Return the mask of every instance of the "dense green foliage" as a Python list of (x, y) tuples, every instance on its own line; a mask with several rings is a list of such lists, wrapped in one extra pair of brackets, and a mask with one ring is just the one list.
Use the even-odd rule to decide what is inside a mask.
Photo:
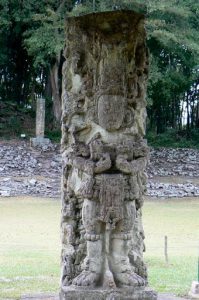
[[(81, 0), (77, 1), (69, 0), (28, 0), (24, 1), (10, 0), (0, 0), (0, 102), (13, 103), (23, 108), (29, 104), (34, 111), (35, 96), (41, 94), (46, 97), (49, 104), (53, 99), (53, 105), (48, 105), (49, 109), (48, 115), (50, 124), (52, 121), (52, 114), (59, 124), (60, 117), (61, 75), (61, 70), (64, 59), (62, 55), (65, 40), (64, 35), (64, 18), (73, 15), (79, 15), (95, 11), (100, 11), (122, 9), (132, 9), (146, 13), (147, 19), (146, 26), (148, 34), (148, 46), (150, 50), (151, 62), (148, 90), (148, 129), (155, 134), (161, 134), (172, 128), (181, 132), (185, 129), (188, 137), (193, 129), (198, 130), (199, 126), (199, 10), (196, 0), (150, 0), (146, 1), (142, 0)], [(0, 123), (3, 116), (0, 112)]]
[(152, 62), (151, 76), (149, 82), (149, 97), (150, 103), (149, 110), (150, 128), (156, 127), (158, 133), (164, 132), (166, 128), (177, 128), (181, 130), (183, 125), (182, 120), (186, 106), (187, 129), (199, 126), (198, 121), (199, 115), (198, 108), (198, 95), (199, 75), (198, 71), (199, 57), (199, 22), (198, 15), (199, 11), (193, 1), (165, 1), (165, 5), (161, 7), (157, 5), (157, 9), (152, 9), (149, 13), (148, 24), (148, 30), (149, 34), (148, 43), (151, 52)]
[(188, 133), (186, 130), (169, 129), (163, 133), (158, 134), (158, 136), (155, 132), (151, 131), (148, 131), (147, 136), (147, 138), (149, 146), (152, 146), (156, 148), (162, 147), (177, 148), (194, 148), (199, 149), (199, 130), (197, 129), (190, 129)]

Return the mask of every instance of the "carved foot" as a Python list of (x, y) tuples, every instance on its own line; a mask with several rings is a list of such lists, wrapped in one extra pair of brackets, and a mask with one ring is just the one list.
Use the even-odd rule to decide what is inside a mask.
[(82, 286), (88, 286), (95, 287), (97, 282), (99, 279), (99, 275), (97, 273), (89, 271), (84, 271), (76, 277), (72, 282), (73, 285)]
[(117, 280), (117, 284), (119, 287), (132, 286), (144, 286), (146, 283), (144, 279), (140, 276), (135, 273), (128, 271), (130, 272), (119, 273), (115, 276), (116, 282)]

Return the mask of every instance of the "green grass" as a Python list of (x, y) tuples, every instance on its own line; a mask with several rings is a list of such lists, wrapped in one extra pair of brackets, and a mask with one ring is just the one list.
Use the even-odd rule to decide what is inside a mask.
[[(192, 199), (188, 198), (183, 200), (146, 201), (143, 212), (143, 217), (146, 240), (146, 249), (145, 260), (148, 265), (150, 285), (160, 292), (164, 292), (173, 293), (179, 295), (186, 295), (190, 288), (192, 281), (197, 279), (197, 261), (199, 246), (199, 220), (198, 216), (199, 208), (199, 199)], [(164, 257), (164, 236), (168, 235), (168, 251), (169, 263), (167, 264)]]
[(170, 129), (165, 132), (160, 134), (155, 134), (154, 132), (148, 131), (147, 136), (148, 144), (153, 147), (157, 148), (157, 147), (178, 148), (192, 148), (199, 149), (199, 129), (191, 129), (187, 134), (187, 131), (185, 130), (180, 131), (172, 129)]
[(59, 284), (60, 246), (59, 224), (60, 222), (60, 205), (58, 201), (46, 200), (19, 198), (14, 198), (14, 200), (8, 200), (0, 201), (0, 211), (1, 211), (0, 226), (0, 299), (8, 298), (15, 299), (19, 299), (22, 294), (42, 292), (57, 292)]
[[(60, 222), (60, 205), (59, 201), (55, 200), (32, 198), (9, 198), (0, 200), (0, 209), (1, 213), (0, 224), (0, 299), (18, 299), (24, 294), (43, 292), (58, 292), (59, 286), (60, 262), (60, 234), (59, 230)], [(198, 216), (199, 206), (199, 200), (189, 200), (185, 201), (178, 200), (160, 201), (146, 201), (143, 212), (143, 216), (147, 251), (145, 255), (145, 259), (149, 268), (149, 281), (151, 286), (160, 292), (166, 292), (181, 295), (187, 294), (191, 284), (192, 280), (197, 279), (197, 261), (199, 234), (199, 220)], [(164, 235), (168, 235), (168, 242), (169, 264), (167, 265), (164, 260)]]

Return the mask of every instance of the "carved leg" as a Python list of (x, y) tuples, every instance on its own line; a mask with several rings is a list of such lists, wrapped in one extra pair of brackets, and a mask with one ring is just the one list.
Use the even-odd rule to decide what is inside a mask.
[(103, 241), (99, 240), (94, 242), (88, 241), (87, 242), (87, 255), (84, 261), (83, 271), (73, 280), (72, 284), (80, 286), (88, 286), (95, 287), (99, 281), (100, 279), (102, 264), (101, 251), (102, 253), (102, 242)]
[(114, 250), (111, 260), (112, 262), (112, 268), (115, 280), (116, 283), (118, 287), (131, 286), (144, 286), (145, 284), (145, 280), (134, 272), (129, 260), (128, 253), (130, 247), (129, 246), (130, 241), (118, 238), (113, 238), (112, 241), (112, 246)]
[(85, 238), (87, 241), (87, 255), (82, 266), (83, 270), (73, 281), (72, 284), (80, 286), (89, 286), (93, 287), (97, 285), (100, 279), (103, 262), (102, 255), (102, 241), (100, 233), (100, 225), (96, 219), (96, 202), (85, 199), (83, 205), (82, 214), (83, 224), (86, 231)]
[(131, 231), (134, 225), (136, 216), (136, 211), (135, 202), (126, 202), (124, 208), (126, 217), (123, 221), (118, 227), (112, 235), (111, 242), (111, 264), (115, 280), (118, 287), (129, 286), (144, 286), (146, 283), (144, 279), (140, 276), (135, 273), (131, 264), (130, 263), (128, 254), (131, 248), (131, 242), (132, 236)]

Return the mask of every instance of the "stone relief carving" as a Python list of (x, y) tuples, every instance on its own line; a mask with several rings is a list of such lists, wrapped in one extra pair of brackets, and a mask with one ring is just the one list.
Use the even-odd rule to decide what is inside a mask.
[(66, 61), (63, 68), (63, 91), (62, 144), (63, 165), (62, 200), (62, 286), (83, 286), (112, 288), (145, 286), (147, 282), (147, 274), (145, 265), (143, 261), (144, 241), (144, 234), (142, 226), (142, 207), (147, 178), (145, 170), (149, 154), (149, 150), (143, 137), (145, 132), (146, 103), (145, 98), (148, 69), (148, 53), (145, 43), (145, 34), (142, 15), (138, 14), (125, 13), (118, 12), (117, 16), (113, 18), (110, 13), (106, 13), (106, 18), (102, 18), (97, 15), (69, 19), (67, 26), (67, 43), (65, 51)]

